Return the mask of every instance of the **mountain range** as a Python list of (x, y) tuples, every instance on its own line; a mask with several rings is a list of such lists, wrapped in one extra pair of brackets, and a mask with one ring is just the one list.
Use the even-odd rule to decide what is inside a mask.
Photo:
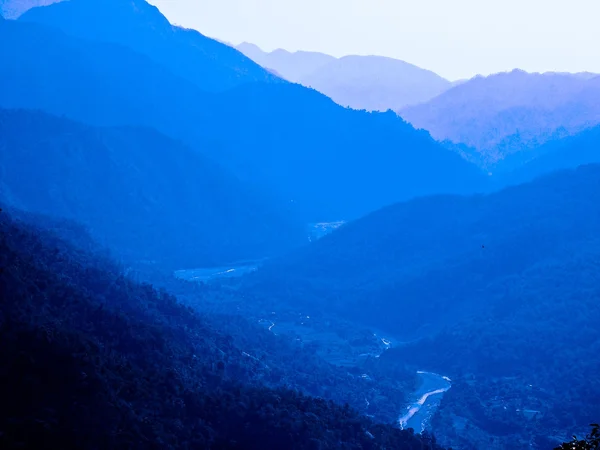
[(437, 140), (467, 145), (477, 155), (483, 167), (492, 169), (500, 161), (509, 155), (537, 147), (548, 141), (573, 134), (600, 123), (599, 97), (600, 93), (600, 77), (590, 73), (569, 74), (561, 73), (529, 73), (519, 70), (483, 77), (479, 76), (452, 88), (428, 102), (400, 109), (399, 114), (417, 128), (426, 129)]
[[(142, 0), (72, 0), (38, 8), (36, 0), (5, 0), (0, 5), (18, 20), (0, 20), (0, 308), (0, 448), (231, 449), (370, 449), (545, 450), (582, 433), (600, 416), (598, 371), (600, 299), (600, 206), (594, 197), (600, 188), (598, 78), (593, 74), (529, 74), (519, 71), (451, 83), (430, 72), (390, 58), (352, 56), (340, 58), (309, 52), (264, 52), (248, 43), (238, 48), (171, 24), (158, 9)], [(400, 430), (398, 416), (412, 415), (411, 429)]]
[(348, 56), (337, 58), (322, 53), (301, 51), (291, 52), (281, 49), (268, 53), (263, 51), (255, 44), (241, 43), (236, 48), (262, 66), (274, 70), (287, 80), (311, 87), (326, 95), (342, 106), (373, 111), (397, 110), (406, 106), (426, 102), (450, 88), (452, 83), (432, 72), (400, 60), (379, 56)]
[[(275, 193), (307, 221), (347, 219), (358, 216), (395, 201), (434, 192), (473, 192), (487, 181), (476, 167), (434, 142), (426, 133), (419, 133), (393, 113), (368, 113), (342, 108), (318, 92), (293, 84), (279, 81), (246, 83), (222, 93), (210, 93), (203, 90), (201, 80), (176, 76), (170, 65), (158, 64), (162, 51), (156, 56), (150, 46), (144, 55), (118, 44), (72, 36), (80, 32), (87, 35), (85, 24), (94, 15), (87, 10), (100, 7), (95, 0), (74, 0), (29, 11), (18, 21), (3, 21), (0, 26), (3, 41), (16, 43), (0, 48), (2, 58), (11, 69), (0, 73), (0, 107), (34, 108), (101, 126), (135, 125), (152, 127), (169, 136), (180, 140), (213, 159), (243, 181)], [(112, 0), (102, 6), (104, 15), (116, 3), (116, 17), (128, 13), (132, 22), (145, 26), (147, 33), (165, 23), (161, 15), (157, 24), (145, 19), (154, 17), (155, 10), (144, 2), (134, 9), (131, 3)], [(182, 47), (177, 53), (186, 54), (190, 43), (167, 33), (168, 46)], [(127, 21), (123, 18), (110, 28), (113, 41), (128, 30)], [(74, 12), (65, 13), (70, 20), (55, 19), (67, 35), (49, 24), (68, 8), (73, 8)], [(195, 51), (233, 50), (221, 44), (211, 44), (207, 48), (194, 47)], [(239, 54), (242, 62), (253, 68), (254, 63)], [(141, 12), (145, 7), (151, 8), (149, 13)]]

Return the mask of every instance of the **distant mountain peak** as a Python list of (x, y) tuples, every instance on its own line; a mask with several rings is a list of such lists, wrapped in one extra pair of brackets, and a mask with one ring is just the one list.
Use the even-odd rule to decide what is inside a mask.
[(260, 65), (289, 80), (314, 89), (326, 95), (342, 106), (373, 111), (382, 111), (398, 109), (406, 105), (422, 103), (438, 95), (451, 87), (451, 83), (433, 72), (404, 61), (385, 56), (373, 55), (365, 56), (349, 55), (338, 58), (323, 53), (299, 50), (293, 52), (280, 48), (270, 52), (265, 52), (255, 45), (245, 42), (235, 47), (240, 51)]
[(262, 59), (266, 54), (261, 48), (254, 44), (246, 42), (244, 42), (234, 47), (237, 49), (237, 50), (261, 66), (266, 67), (262, 62)]
[(30, 9), (38, 7), (47, 6), (64, 0), (0, 0), (0, 17), (7, 19), (15, 19), (17, 18)]
[(245, 49), (254, 50), (262, 52), (264, 52), (258, 45), (244, 41), (245, 42), (243, 42), (236, 46), (236, 48), (241, 49)]
[(600, 123), (600, 109), (597, 105), (600, 94), (600, 86), (592, 73), (528, 72), (521, 69), (515, 69), (485, 76), (478, 76), (450, 89), (429, 102), (401, 109), (400, 114), (414, 126), (429, 131), (434, 138), (441, 141), (450, 141), (459, 146), (463, 144), (479, 155), (487, 168), (492, 167), (511, 155), (519, 153), (529, 153), (537, 147), (557, 137), (577, 133), (584, 128)]
[(42, 8), (35, 8), (23, 14), (19, 21), (40, 23), (58, 28), (69, 35), (81, 38), (123, 45), (150, 57), (155, 61), (167, 67), (176, 74), (195, 83), (205, 91), (213, 92), (227, 90), (242, 83), (255, 81), (266, 82), (282, 82), (278, 78), (239, 52), (227, 45), (210, 38), (197, 31), (172, 25), (156, 6), (150, 4), (143, 0), (72, 0)]

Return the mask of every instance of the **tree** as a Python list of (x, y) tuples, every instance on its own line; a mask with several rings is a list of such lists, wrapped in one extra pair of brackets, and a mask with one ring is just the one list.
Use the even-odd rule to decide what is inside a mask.
[(558, 447), (553, 450), (596, 450), (600, 449), (600, 424), (591, 424), (592, 429), (591, 433), (587, 435), (585, 439), (580, 440), (575, 436), (573, 436), (573, 440), (569, 442), (563, 444), (559, 447)]

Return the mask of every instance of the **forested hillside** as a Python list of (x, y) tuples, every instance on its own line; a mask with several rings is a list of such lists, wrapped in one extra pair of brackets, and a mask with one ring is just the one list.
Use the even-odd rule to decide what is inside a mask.
[(255, 383), (265, 364), (246, 355), (232, 344), (231, 338), (214, 330), (208, 322), (164, 292), (157, 292), (149, 285), (138, 285), (119, 274), (119, 270), (108, 260), (74, 248), (53, 234), (12, 219), (4, 211), (0, 215), (0, 290), (3, 300), (0, 306), (1, 365), (3, 402), (0, 411), (1, 443), (3, 448), (284, 448), (365, 448), (438, 449), (428, 436), (421, 438), (388, 426), (378, 425), (357, 415), (352, 409), (283, 389), (270, 390)]
[(286, 204), (241, 182), (201, 154), (151, 129), (130, 127), (94, 127), (34, 111), (0, 109), (0, 197), (18, 208), (77, 221), (87, 226), (93, 236), (129, 263), (146, 263), (169, 269), (221, 264), (246, 258), (259, 258), (304, 244), (306, 240), (305, 225), (293, 216)]
[[(381, 359), (390, 358), (451, 376), (474, 375), (478, 401), (473, 406), (487, 411), (484, 416), (474, 411), (472, 418), (481, 429), (483, 438), (505, 436), (493, 448), (506, 448), (508, 436), (522, 440), (526, 435), (567, 437), (573, 431), (584, 429), (600, 412), (596, 400), (600, 395), (600, 385), (595, 382), (596, 362), (591, 356), (600, 350), (594, 324), (599, 316), (597, 266), (600, 250), (597, 232), (600, 228), (600, 210), (593, 193), (600, 192), (600, 166), (591, 165), (559, 173), (489, 195), (470, 197), (436, 196), (394, 205), (341, 228), (309, 247), (269, 264), (248, 280), (248, 289), (256, 294), (269, 292), (274, 303), (302, 306), (304, 311), (331, 314), (382, 329), (399, 340), (415, 341), (387, 353)], [(531, 430), (515, 411), (519, 409), (540, 410), (537, 428)], [(455, 397), (460, 389), (453, 388), (451, 408), (454, 415), (465, 415)], [(452, 416), (439, 432), (450, 437), (454, 426)], [(505, 415), (493, 405), (512, 407)], [(501, 377), (522, 382), (495, 382)], [(501, 403), (508, 398), (520, 399), (517, 403)]]
[[(453, 315), (458, 313), (460, 304), (469, 300), (457, 290), (464, 289), (477, 296), (476, 286), (483, 286), (492, 281), (488, 275), (496, 277), (516, 273), (560, 251), (564, 246), (594, 238), (599, 211), (590, 193), (598, 188), (598, 166), (590, 165), (503, 190), (497, 193), (467, 197), (453, 196), (432, 196), (390, 206), (357, 221), (347, 224), (310, 246), (273, 261), (254, 277), (257, 284), (264, 282), (272, 289), (291, 290), (293, 297), (309, 303), (331, 295), (339, 300), (326, 302), (322, 307), (335, 309), (346, 314), (353, 314), (355, 305), (365, 319), (384, 320), (394, 324), (393, 307), (402, 315), (402, 333), (414, 331), (428, 315), (427, 323), (436, 319), (428, 313), (436, 310), (436, 304), (452, 303)], [(367, 300), (369, 304), (367, 315), (361, 310)], [(419, 302), (426, 293), (428, 302)], [(435, 276), (438, 281), (434, 283), (427, 282)], [(456, 297), (450, 302), (446, 296)]]

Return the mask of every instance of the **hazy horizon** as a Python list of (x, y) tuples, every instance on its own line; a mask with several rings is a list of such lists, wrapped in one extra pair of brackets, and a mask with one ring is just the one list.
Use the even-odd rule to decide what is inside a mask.
[(600, 49), (595, 44), (600, 38), (600, 30), (593, 21), (600, 11), (600, 5), (590, 0), (577, 0), (568, 7), (565, 2), (533, 0), (525, 4), (516, 0), (486, 4), (473, 0), (458, 0), (451, 3), (438, 0), (392, 3), (386, 0), (331, 0), (325, 4), (316, 0), (277, 2), (270, 0), (222, 0), (218, 2), (193, 2), (189, 0), (150, 0), (175, 24), (196, 29), (206, 35), (233, 43), (251, 42), (267, 52), (276, 49), (316, 51), (339, 57), (346, 55), (379, 55), (400, 59), (435, 72), (450, 80), (507, 71), (517, 68), (530, 72), (600, 72)]

